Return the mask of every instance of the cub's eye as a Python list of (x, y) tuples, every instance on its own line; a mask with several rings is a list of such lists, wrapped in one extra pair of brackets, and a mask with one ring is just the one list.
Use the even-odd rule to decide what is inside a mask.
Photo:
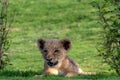
[(59, 50), (55, 50), (54, 53), (55, 54), (59, 53)]
[(45, 53), (49, 52), (47, 50), (43, 50), (44, 54)]

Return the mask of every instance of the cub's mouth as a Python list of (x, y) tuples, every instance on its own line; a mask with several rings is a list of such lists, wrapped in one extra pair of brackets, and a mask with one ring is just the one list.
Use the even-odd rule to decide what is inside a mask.
[(58, 61), (52, 62), (49, 61), (49, 62), (46, 63), (51, 67), (54, 66), (58, 64)]

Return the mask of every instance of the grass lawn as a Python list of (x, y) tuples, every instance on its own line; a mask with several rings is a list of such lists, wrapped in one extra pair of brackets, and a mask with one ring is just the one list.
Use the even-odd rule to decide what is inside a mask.
[[(98, 22), (98, 17), (95, 12), (97, 11), (89, 4), (94, 0), (9, 0), (10, 2), (10, 9), (12, 10), (16, 9), (16, 15), (14, 24), (9, 35), (11, 39), (11, 45), (9, 51), (6, 53), (9, 53), (10, 61), (12, 65), (8, 65), (3, 71), (0, 71), (0, 80), (91, 80), (100, 80), (120, 80), (120, 79), (114, 71), (108, 71), (109, 67), (107, 64), (103, 64), (101, 58), (97, 56), (98, 53), (95, 47), (100, 46), (96, 43), (102, 40), (101, 39), (102, 28)], [(40, 52), (37, 47), (36, 42), (38, 38), (43, 38), (47, 39), (54, 38), (60, 39), (67, 38), (71, 40), (72, 42), (72, 48), (69, 52), (68, 55), (72, 57), (73, 59), (79, 63), (81, 67), (84, 71), (99, 72), (106, 72), (106, 73), (95, 75), (83, 75), (77, 76), (70, 78), (66, 78), (63, 76), (49, 76), (49, 75), (40, 79), (32, 78), (36, 74), (41, 74), (43, 67), (43, 60), (41, 56)]]

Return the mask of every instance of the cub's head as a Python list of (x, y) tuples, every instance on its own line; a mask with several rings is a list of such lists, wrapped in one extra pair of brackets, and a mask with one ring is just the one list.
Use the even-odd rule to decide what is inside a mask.
[(70, 49), (71, 45), (71, 44), (70, 40), (66, 39), (60, 40), (54, 39), (46, 40), (42, 39), (38, 39), (38, 46), (42, 54), (45, 61), (50, 67), (54, 67), (55, 66), (65, 58), (67, 54), (66, 54), (69, 49)]

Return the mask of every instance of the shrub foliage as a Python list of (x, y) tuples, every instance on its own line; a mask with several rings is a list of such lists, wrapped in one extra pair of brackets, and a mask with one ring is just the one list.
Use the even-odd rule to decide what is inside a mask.
[(7, 54), (5, 53), (9, 48), (10, 44), (9, 46), (8, 34), (11, 26), (11, 24), (13, 20), (11, 20), (11, 21), (8, 25), (8, 19), (9, 21), (8, 16), (8, 0), (0, 0), (0, 69), (3, 69), (4, 68), (6, 64), (8, 64), (9, 59)]
[(104, 62), (105, 62), (111, 66), (111, 69), (113, 69), (118, 73), (116, 74), (120, 75), (120, 0), (101, 0), (100, 2), (96, 2), (94, 3), (94, 7), (97, 7), (99, 15), (100, 21), (101, 25), (102, 23), (103, 29), (103, 40), (100, 44), (102, 45), (100, 45), (98, 50), (100, 55), (104, 60)]

